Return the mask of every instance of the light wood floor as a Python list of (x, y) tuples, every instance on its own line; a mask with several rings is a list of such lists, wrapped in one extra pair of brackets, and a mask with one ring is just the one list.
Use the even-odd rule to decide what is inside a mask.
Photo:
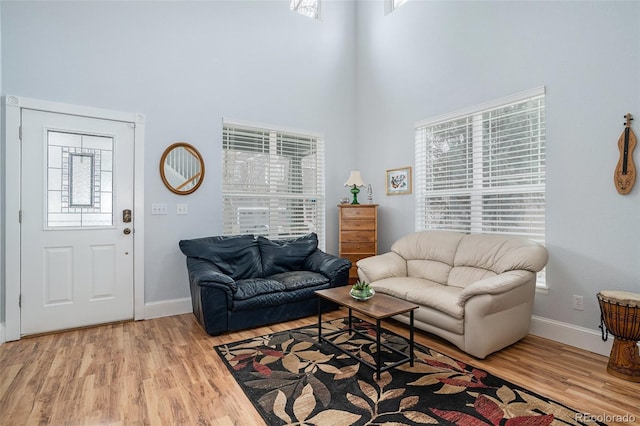
[[(130, 425), (144, 424), (159, 425), (260, 425), (264, 422), (232, 378), (212, 347), (219, 344), (315, 323), (314, 317), (216, 337), (207, 336), (190, 314), (145, 321), (123, 323), (30, 338), (0, 345), (0, 425), (90, 425), (97, 424)], [(599, 415), (632, 415), (640, 424), (640, 384), (626, 381), (608, 375), (605, 369), (608, 358), (530, 335), (520, 342), (481, 361), (464, 354), (440, 339), (418, 332), (416, 341), (570, 406), (579, 411)], [(386, 322), (384, 326), (404, 335), (406, 327), (396, 322)], [(345, 316), (345, 312), (338, 311), (326, 316), (327, 319)]]

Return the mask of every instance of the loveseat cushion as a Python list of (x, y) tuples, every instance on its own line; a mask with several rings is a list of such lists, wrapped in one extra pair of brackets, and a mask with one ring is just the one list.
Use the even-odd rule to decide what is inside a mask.
[(429, 289), (440, 285), (438, 283), (420, 278), (412, 277), (392, 277), (375, 281), (371, 283), (371, 287), (377, 292), (401, 299), (406, 299), (408, 292), (418, 290), (429, 292)]
[(411, 277), (416, 277), (434, 281), (443, 284), (447, 284), (449, 271), (454, 264), (454, 260), (458, 246), (466, 234), (462, 233), (449, 231), (423, 231), (410, 234), (403, 237), (394, 243), (391, 248), (392, 252), (396, 253), (406, 260), (407, 264), (407, 275)]
[(382, 293), (442, 312), (457, 319), (462, 319), (464, 315), (464, 308), (459, 305), (458, 302), (463, 289), (457, 287), (442, 285), (437, 282), (420, 278), (412, 277), (395, 277), (376, 281), (371, 284), (375, 291)]
[(448, 285), (464, 288), (478, 281), (492, 277), (507, 271), (520, 270), (525, 270), (533, 272), (538, 272), (544, 267), (547, 261), (547, 250), (540, 250), (540, 245), (535, 241), (515, 236), (492, 234), (470, 234), (464, 236), (459, 245), (454, 260), (454, 266), (449, 275)]
[(289, 271), (269, 276), (268, 279), (277, 281), (282, 284), (287, 291), (310, 287), (321, 286), (329, 283), (329, 279), (325, 276), (319, 273), (308, 271)]
[(285, 285), (278, 281), (272, 279), (256, 278), (251, 278), (236, 281), (237, 289), (233, 296), (234, 300), (244, 300), (261, 295), (285, 291), (286, 289)]
[(438, 285), (425, 291), (423, 290), (412, 290), (407, 293), (406, 300), (419, 305), (428, 307), (446, 314), (457, 319), (464, 319), (464, 306), (460, 306), (458, 302), (463, 289), (458, 287)]
[(458, 266), (451, 269), (449, 276), (448, 285), (464, 288), (478, 281), (498, 275), (491, 270), (476, 267), (462, 266)]
[(284, 272), (300, 270), (306, 258), (315, 251), (318, 245), (317, 235), (314, 232), (301, 237), (279, 240), (271, 240), (261, 236), (258, 237), (257, 241), (261, 258), (261, 265), (264, 277)]
[(179, 244), (181, 251), (187, 256), (206, 260), (216, 265), (220, 271), (229, 276), (235, 280), (254, 277), (262, 277), (262, 264), (260, 260), (260, 253), (257, 242), (254, 236), (247, 234), (248, 235), (206, 237), (202, 238), (187, 240), (181, 240)]
[(484, 269), (492, 271), (497, 274), (513, 270), (528, 270), (532, 272), (540, 272), (544, 267), (548, 259), (547, 250), (541, 250), (540, 244), (532, 240), (520, 237), (492, 234), (470, 234), (464, 236), (458, 247), (453, 264), (455, 267), (464, 266)]

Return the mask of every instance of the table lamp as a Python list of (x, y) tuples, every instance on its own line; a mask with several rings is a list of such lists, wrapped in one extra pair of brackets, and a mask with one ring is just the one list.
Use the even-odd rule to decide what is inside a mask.
[(351, 171), (350, 175), (347, 181), (344, 185), (346, 187), (351, 187), (350, 191), (353, 195), (353, 199), (351, 204), (355, 205), (359, 204), (357, 199), (357, 195), (360, 191), (359, 187), (364, 187), (365, 185), (360, 174), (360, 171)]

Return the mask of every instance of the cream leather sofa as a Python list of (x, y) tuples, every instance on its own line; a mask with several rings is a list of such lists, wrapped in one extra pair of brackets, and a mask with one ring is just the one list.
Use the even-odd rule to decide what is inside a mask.
[[(421, 306), (414, 313), (415, 327), (437, 335), (451, 342), (464, 351), (478, 358), (484, 358), (489, 354), (516, 342), (528, 334), (532, 314), (536, 282), (536, 273), (543, 269), (548, 259), (547, 250), (537, 242), (517, 237), (491, 234), (469, 234), (446, 231), (424, 231), (405, 236), (393, 244), (390, 252), (357, 261), (359, 278), (371, 284), (375, 291), (410, 301)], [(408, 325), (409, 321), (408, 313), (394, 317)]]

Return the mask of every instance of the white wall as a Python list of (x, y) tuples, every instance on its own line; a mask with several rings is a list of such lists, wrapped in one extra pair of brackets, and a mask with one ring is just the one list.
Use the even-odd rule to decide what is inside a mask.
[[(547, 214), (546, 239), (550, 257), (547, 270), (549, 293), (536, 295), (535, 316), (596, 331), (600, 315), (595, 294), (604, 288), (640, 292), (640, 182), (628, 196), (618, 195), (613, 183), (613, 172), (619, 157), (617, 140), (624, 128), (624, 114), (630, 112), (636, 116), (633, 128), (640, 133), (640, 2), (508, 2), (410, 1), (385, 18), (382, 1), (358, 2), (357, 13), (358, 50), (357, 101), (359, 165), (364, 179), (373, 182), (380, 208), (380, 250), (385, 251), (399, 237), (414, 230), (414, 196), (384, 196), (384, 170), (414, 164), (414, 122), (472, 106), (544, 85), (546, 89), (547, 155)], [(584, 312), (571, 309), (573, 294), (584, 296)], [(636, 150), (636, 165), (640, 161)]]
[[(146, 114), (145, 226), (145, 303), (189, 297), (185, 260), (178, 248), (179, 239), (221, 234), (221, 161), (222, 117), (227, 117), (325, 133), (327, 166), (327, 250), (337, 253), (337, 200), (346, 193), (342, 185), (352, 167), (350, 159), (355, 153), (355, 127), (353, 123), (355, 103), (355, 42), (354, 38), (355, 4), (348, 2), (330, 2), (323, 5), (321, 22), (290, 11), (288, 0), (272, 1), (142, 2), (2, 2), (2, 93), (46, 100)], [(174, 195), (163, 186), (158, 170), (159, 157), (167, 146), (176, 141), (193, 143), (203, 155), (206, 163), (206, 177), (199, 191), (189, 196)], [(168, 203), (169, 215), (150, 216), (150, 203)], [(189, 216), (175, 215), (176, 203), (188, 203)]]
[[(640, 116), (640, 2), (463, 2), (413, 0), (385, 18), (382, 1), (323, 2), (323, 20), (318, 22), (288, 11), (288, 1), (157, 2), (1, 2), (2, 60), (0, 93), (146, 114), (146, 303), (188, 297), (184, 260), (177, 247), (177, 240), (221, 232), (221, 185), (219, 175), (222, 116), (325, 132), (327, 147), (327, 249), (337, 252), (336, 200), (348, 193), (342, 186), (350, 170), (360, 167), (364, 180), (373, 184), (374, 200), (380, 204), (380, 250), (385, 252), (396, 238), (413, 231), (413, 195), (384, 196), (384, 170), (413, 164), (413, 125), (417, 121), (543, 85), (547, 87), (547, 242), (551, 258), (548, 267), (549, 294), (537, 294), (535, 313), (538, 317), (595, 331), (599, 321), (596, 291), (611, 288), (640, 292), (640, 183), (629, 196), (619, 196), (611, 178), (618, 158), (617, 142), (625, 112)], [(204, 155), (208, 172), (204, 184), (195, 194), (183, 198), (165, 190), (157, 172), (161, 153), (172, 141), (192, 142)], [(153, 202), (169, 203), (170, 215), (150, 216), (149, 209)], [(571, 295), (584, 295), (585, 311), (571, 310)], [(189, 203), (189, 216), (175, 216), (175, 203)], [(633, 127), (640, 135), (639, 117)]]

